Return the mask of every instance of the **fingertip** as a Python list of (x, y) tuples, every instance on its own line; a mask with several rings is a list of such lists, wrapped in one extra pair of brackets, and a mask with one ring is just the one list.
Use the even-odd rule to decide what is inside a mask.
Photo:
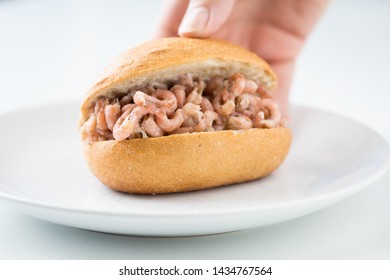
[(219, 29), (226, 21), (230, 15), (232, 11), (235, 0), (191, 0), (188, 6), (187, 10), (181, 23), (179, 27), (178, 34), (184, 37), (209, 37)]
[(196, 7), (188, 9), (179, 27), (178, 34), (181, 36), (188, 37), (192, 36), (201, 35), (206, 30), (210, 17), (210, 11), (208, 7), (199, 6), (201, 7)]

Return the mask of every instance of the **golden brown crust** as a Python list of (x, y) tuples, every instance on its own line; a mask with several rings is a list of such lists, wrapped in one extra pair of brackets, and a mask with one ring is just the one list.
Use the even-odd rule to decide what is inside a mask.
[(84, 151), (89, 167), (98, 179), (106, 185), (115, 190), (133, 193), (143, 194), (177, 192), (202, 189), (256, 179), (267, 175), (276, 169), (284, 160), (288, 152), (291, 141), (291, 131), (286, 128), (276, 128), (274, 129), (253, 129), (241, 131), (228, 131), (182, 134), (156, 138), (127, 140), (123, 141), (101, 141), (85, 146)]
[(237, 72), (244, 74), (247, 78), (255, 80), (258, 84), (262, 84), (266, 90), (272, 92), (276, 86), (276, 77), (269, 65), (255, 54), (243, 48), (224, 41), (211, 39), (177, 38), (163, 38), (142, 44), (123, 53), (115, 59), (113, 63), (108, 67), (100, 79), (87, 93), (81, 108), (80, 126), (85, 122), (89, 115), (89, 109), (95, 100), (100, 96), (111, 96), (118, 92), (123, 92), (131, 87), (147, 83), (152, 80), (159, 81), (163, 81), (170, 78), (176, 78), (180, 75), (189, 71), (196, 76), (196, 74), (210, 76), (218, 74), (228, 76)]

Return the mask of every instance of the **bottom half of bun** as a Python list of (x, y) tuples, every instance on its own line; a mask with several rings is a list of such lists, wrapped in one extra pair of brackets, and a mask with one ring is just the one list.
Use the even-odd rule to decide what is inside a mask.
[(89, 167), (95, 176), (105, 185), (115, 190), (129, 193), (150, 194), (180, 192), (203, 189), (252, 180), (265, 176), (275, 170), (284, 160), (289, 150), (291, 142), (291, 133), (289, 129), (281, 127), (270, 129), (252, 129), (240, 131), (229, 130), (216, 132), (207, 132), (171, 135), (164, 137), (118, 141), (114, 140), (95, 142), (85, 146), (84, 153)]

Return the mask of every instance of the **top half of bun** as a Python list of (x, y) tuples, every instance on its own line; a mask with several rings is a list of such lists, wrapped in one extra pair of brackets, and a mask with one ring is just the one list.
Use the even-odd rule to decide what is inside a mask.
[(217, 75), (227, 77), (235, 73), (242, 73), (246, 78), (251, 79), (262, 85), (265, 90), (272, 92), (276, 86), (276, 77), (269, 65), (255, 54), (243, 48), (224, 41), (212, 39), (174, 38), (165, 38), (147, 42), (126, 51), (117, 57), (105, 70), (100, 79), (87, 93), (82, 104), (81, 111), (80, 126), (89, 118), (89, 110), (96, 100), (102, 96), (112, 97), (117, 94), (126, 93), (129, 89), (143, 86), (147, 84), (174, 81), (180, 74), (191, 73), (193, 77), (205, 79)]

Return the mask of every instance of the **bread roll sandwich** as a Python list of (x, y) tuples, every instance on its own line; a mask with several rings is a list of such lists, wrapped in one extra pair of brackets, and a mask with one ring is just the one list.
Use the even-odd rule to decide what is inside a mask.
[(276, 86), (276, 76), (265, 61), (247, 50), (223, 41), (210, 39), (164, 38), (145, 43), (123, 53), (108, 67), (101, 78), (87, 93), (82, 103), (79, 127), (88, 166), (96, 177), (104, 184), (112, 189), (128, 193), (149, 194), (181, 192), (209, 188), (252, 180), (268, 175), (282, 163), (288, 152), (291, 140), (290, 130), (284, 126), (278, 104), (272, 100), (272, 92)]

